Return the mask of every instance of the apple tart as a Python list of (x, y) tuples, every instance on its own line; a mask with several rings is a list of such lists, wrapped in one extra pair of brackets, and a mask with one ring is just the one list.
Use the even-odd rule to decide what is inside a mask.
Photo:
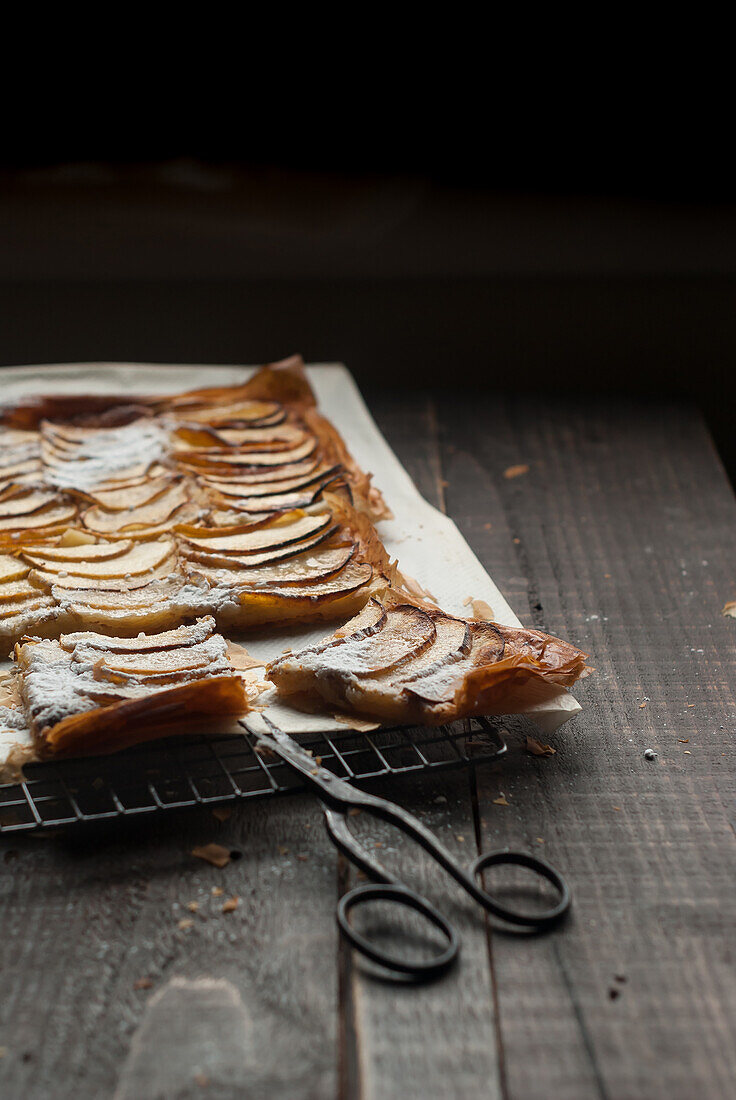
[(163, 633), (126, 638), (85, 631), (61, 635), (59, 639), (27, 638), (15, 646), (14, 667), (4, 706), (0, 706), (0, 727), (29, 732), (37, 758), (93, 753), (107, 753), (170, 734), (200, 731), (208, 720), (244, 714), (261, 689), (255, 674), (233, 668), (226, 641), (216, 630), (214, 618), (206, 617)]
[(440, 724), (467, 716), (514, 712), (543, 702), (586, 672), (585, 656), (571, 645), (538, 632), (446, 614), (390, 560), (373, 524), (391, 513), (332, 425), (321, 416), (299, 358), (262, 368), (244, 385), (201, 389), (171, 396), (40, 397), (0, 409), (0, 640), (15, 644), (15, 705), (0, 706), (0, 734), (27, 726), (39, 756), (106, 751), (200, 724), (204, 716), (244, 713), (261, 688), (228, 663), (226, 635), (268, 624), (346, 622), (323, 644), (285, 655), (268, 667), (269, 678), (283, 696), (396, 723)]

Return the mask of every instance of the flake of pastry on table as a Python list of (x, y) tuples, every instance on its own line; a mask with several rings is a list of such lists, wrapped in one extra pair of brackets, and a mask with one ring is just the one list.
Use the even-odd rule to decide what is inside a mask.
[(4, 745), (17, 748), (15, 763), (70, 755), (107, 753), (172, 734), (200, 732), (207, 728), (220, 732), (246, 711), (261, 691), (263, 669), (236, 668), (230, 658), (227, 641), (216, 631), (214, 618), (204, 617), (191, 624), (158, 634), (126, 638), (87, 632), (64, 634), (57, 640), (27, 638), (15, 646), (13, 671), (3, 683), (3, 695), (0, 701), (0, 731)]

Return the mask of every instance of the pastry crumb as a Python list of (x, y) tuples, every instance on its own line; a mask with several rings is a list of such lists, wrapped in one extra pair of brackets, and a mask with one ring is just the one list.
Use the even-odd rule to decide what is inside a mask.
[(191, 850), (191, 855), (210, 863), (219, 868), (225, 867), (231, 860), (231, 852), (226, 848), (221, 845), (215, 843), (211, 843), (203, 846), (198, 846)]

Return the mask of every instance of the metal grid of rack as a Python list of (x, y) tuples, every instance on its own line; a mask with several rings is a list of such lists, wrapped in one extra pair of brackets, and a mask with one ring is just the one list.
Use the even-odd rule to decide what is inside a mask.
[[(196, 736), (172, 738), (109, 756), (29, 764), (22, 782), (0, 786), (0, 832), (19, 832), (42, 828), (54, 828), (253, 798), (264, 798), (300, 790), (299, 781), (285, 764), (256, 745), (256, 738), (245, 730), (242, 736), (214, 737)], [(300, 743), (338, 776), (360, 784), (384, 777), (488, 762), (499, 758), (506, 746), (494, 726), (483, 718), (435, 728), (391, 728), (369, 732), (316, 733), (300, 737)]]

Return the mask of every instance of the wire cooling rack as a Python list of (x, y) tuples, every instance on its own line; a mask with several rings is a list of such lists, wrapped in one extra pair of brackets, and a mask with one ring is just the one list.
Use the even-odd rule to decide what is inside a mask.
[[(0, 785), (0, 833), (51, 828), (247, 799), (268, 797), (303, 789), (294, 773), (273, 754), (256, 748), (256, 738), (245, 730), (243, 736), (213, 737), (200, 736), (172, 738), (109, 756), (31, 764), (26, 769), (23, 783)], [(388, 776), (482, 763), (497, 759), (507, 748), (494, 726), (483, 718), (435, 728), (392, 728), (368, 732), (316, 733), (300, 737), (300, 743), (337, 775), (359, 784)]]

